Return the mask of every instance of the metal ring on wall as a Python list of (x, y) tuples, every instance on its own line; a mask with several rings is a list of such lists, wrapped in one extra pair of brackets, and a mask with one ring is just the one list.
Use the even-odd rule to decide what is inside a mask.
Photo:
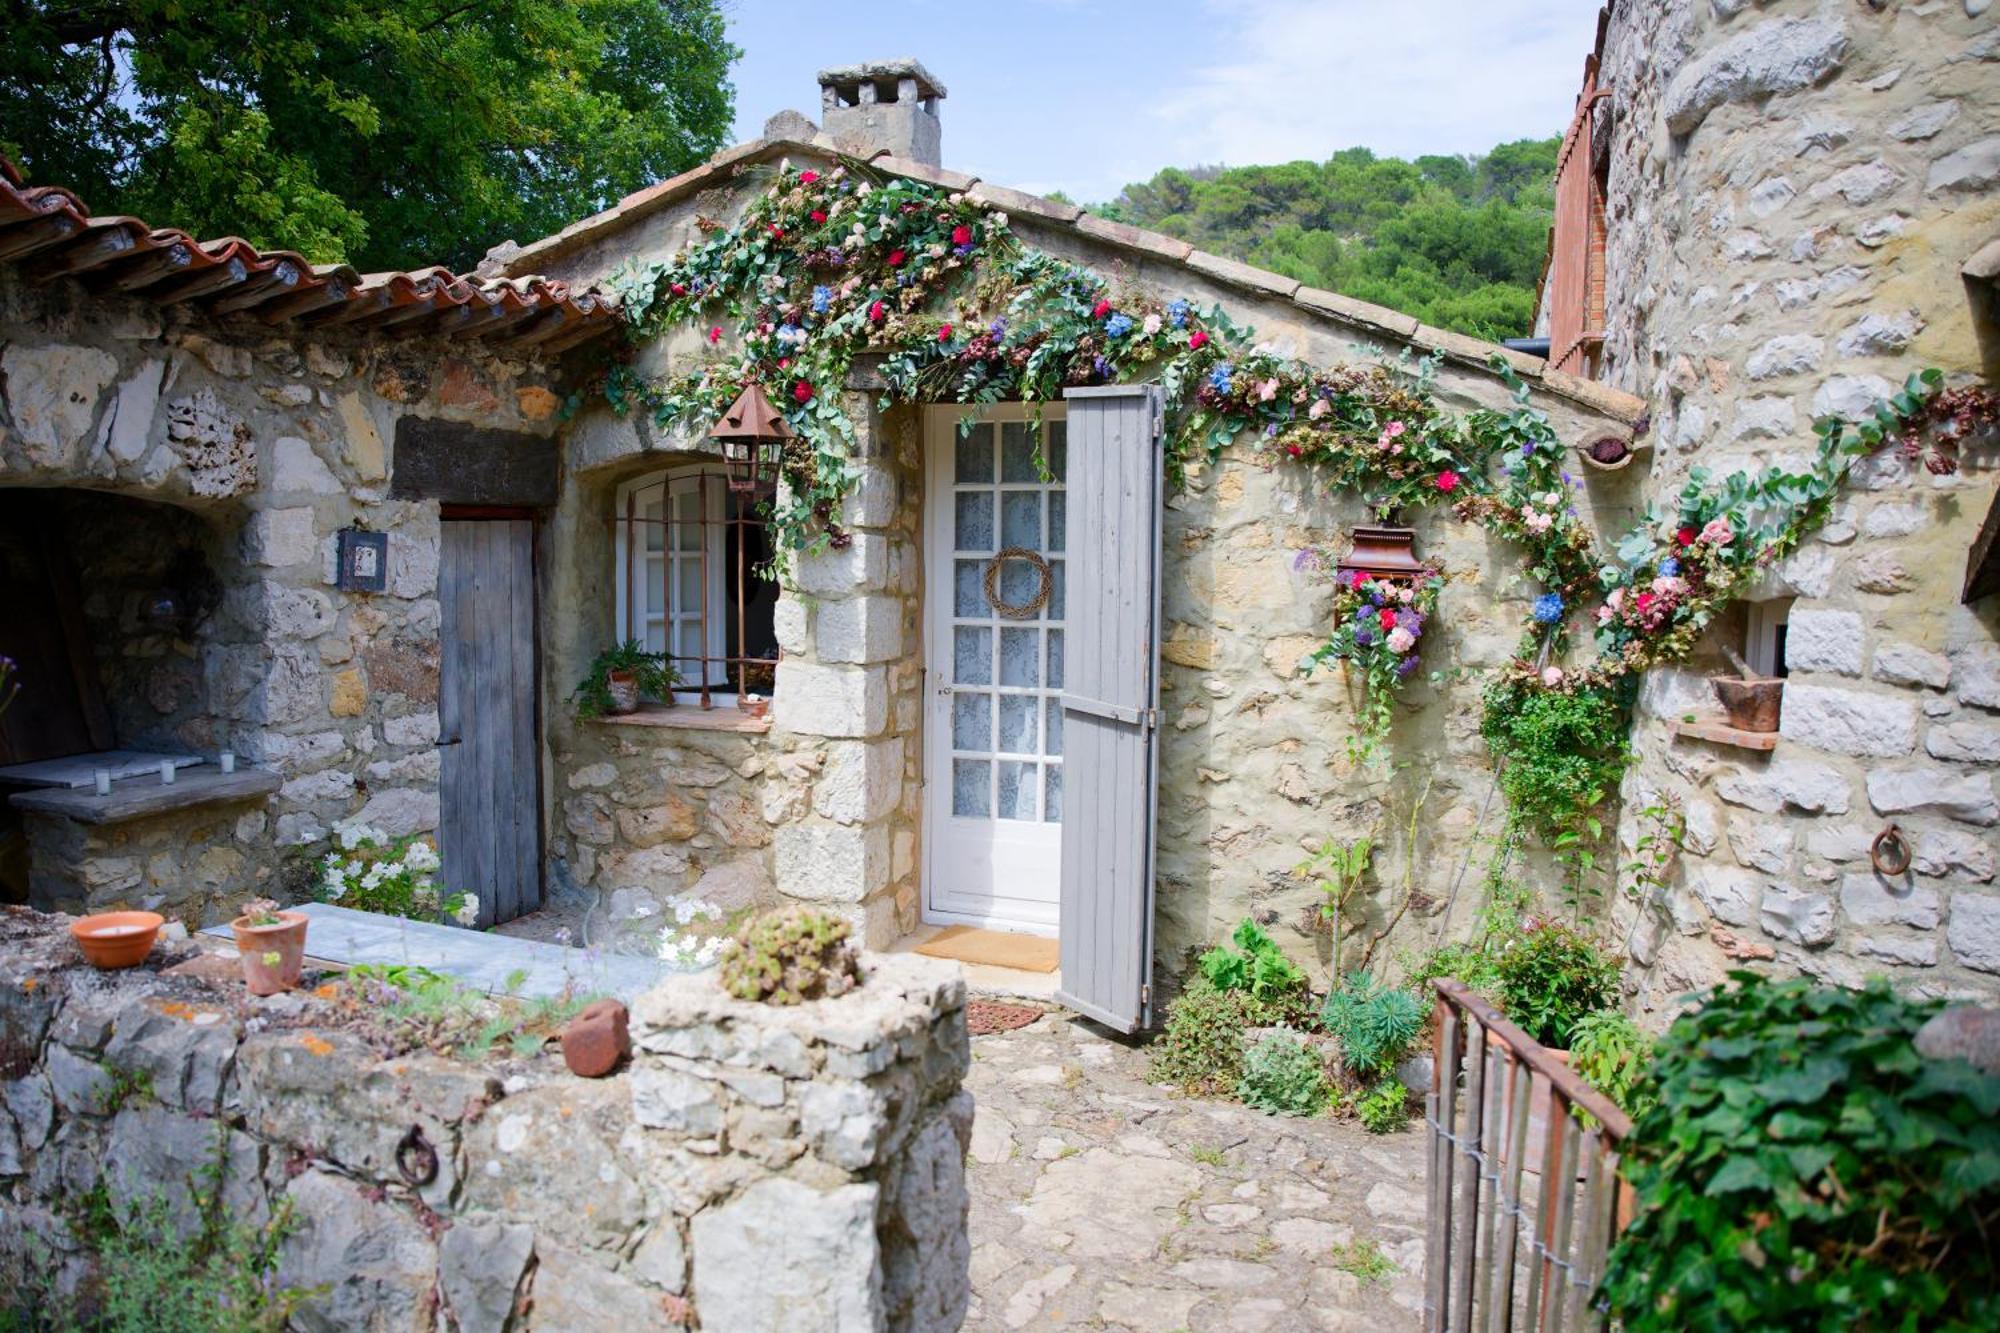
[(1870, 851), (1871, 861), (1875, 870), (1886, 877), (1896, 877), (1905, 873), (1909, 868), (1912, 858), (1911, 851), (1898, 826), (1892, 823), (1872, 840)]
[(410, 1186), (420, 1188), (434, 1181), (439, 1173), (439, 1160), (436, 1150), (424, 1134), (420, 1126), (413, 1125), (398, 1143), (395, 1154), (395, 1161), (399, 1172)]

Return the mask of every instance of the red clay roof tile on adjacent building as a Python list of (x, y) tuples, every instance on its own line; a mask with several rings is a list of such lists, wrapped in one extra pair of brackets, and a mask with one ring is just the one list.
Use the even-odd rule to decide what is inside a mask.
[(346, 265), (316, 265), (292, 250), (262, 250), (235, 236), (202, 241), (176, 228), (157, 228), (129, 215), (92, 216), (81, 198), (58, 186), (28, 186), (14, 163), (0, 156), (0, 261), (16, 265), (32, 282), (71, 277), (100, 292), (120, 292), (161, 305), (192, 304), (212, 314), (246, 317), (278, 329), (315, 330), (337, 327), (384, 335), (462, 338), (505, 349), (555, 353), (618, 327), (616, 304), (601, 292), (574, 292), (566, 284), (534, 276), (487, 279), (433, 267), (413, 271), (363, 274)]

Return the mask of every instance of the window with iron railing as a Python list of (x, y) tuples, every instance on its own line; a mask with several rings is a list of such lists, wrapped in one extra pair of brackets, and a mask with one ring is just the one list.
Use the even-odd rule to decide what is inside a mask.
[(778, 653), (773, 622), (779, 587), (767, 574), (772, 551), (770, 532), (753, 496), (731, 490), (720, 464), (688, 466), (642, 476), (620, 486), (615, 497), (616, 599), (619, 640), (636, 639), (650, 651), (665, 653), (680, 679), (676, 697), (706, 707), (732, 702), (745, 707), (772, 694)]

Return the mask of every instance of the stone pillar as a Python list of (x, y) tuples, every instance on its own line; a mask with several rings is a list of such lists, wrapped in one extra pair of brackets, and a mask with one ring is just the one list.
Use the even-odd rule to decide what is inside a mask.
[(723, 993), (713, 973), (672, 978), (636, 1005), (630, 1099), (648, 1157), (681, 1165), (657, 1180), (672, 1212), (689, 1219), (685, 1247), (694, 1304), (705, 1327), (729, 1329), (932, 1329), (958, 1326), (969, 1299), (968, 1205), (963, 1164), (972, 1122), (972, 1098), (960, 1086), (970, 1062), (962, 975), (956, 967), (909, 955), (868, 956), (865, 983), (846, 997), (787, 1007), (740, 1001)]

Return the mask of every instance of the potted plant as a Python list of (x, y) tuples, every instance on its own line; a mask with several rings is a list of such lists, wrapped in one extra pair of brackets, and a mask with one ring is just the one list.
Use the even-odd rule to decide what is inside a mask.
[(252, 994), (264, 997), (297, 987), (299, 982), (309, 919), (303, 913), (282, 911), (275, 901), (260, 898), (243, 904), (242, 914), (230, 922), (241, 957), (246, 985)]
[(593, 661), (584, 680), (579, 683), (571, 697), (579, 717), (587, 718), (636, 712), (642, 696), (651, 696), (666, 705), (672, 705), (672, 687), (681, 680), (664, 653), (646, 651), (637, 639), (630, 639), (600, 653)]

